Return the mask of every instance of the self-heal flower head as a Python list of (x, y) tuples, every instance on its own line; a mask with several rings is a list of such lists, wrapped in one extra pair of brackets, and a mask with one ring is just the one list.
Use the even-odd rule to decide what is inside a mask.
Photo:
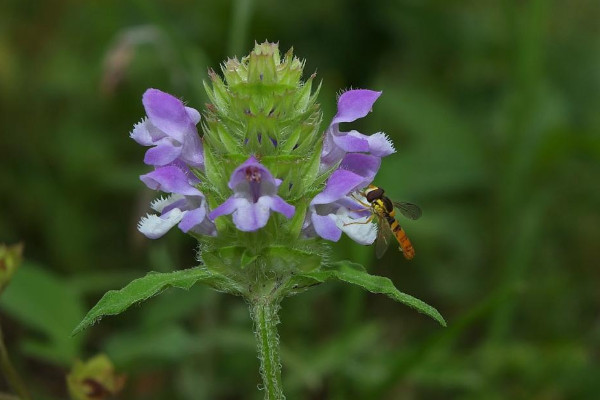
[(349, 261), (334, 262), (324, 241), (338, 241), (343, 232), (360, 244), (369, 245), (375, 240), (377, 229), (372, 220), (375, 216), (389, 222), (392, 214), (387, 200), (386, 209), (390, 215), (376, 209), (360, 195), (374, 179), (383, 158), (395, 150), (383, 132), (368, 136), (356, 131), (342, 132), (339, 126), (366, 116), (381, 93), (369, 90), (350, 90), (339, 96), (337, 113), (324, 133), (320, 127), (322, 115), (312, 84), (316, 74), (302, 80), (304, 63), (289, 51), (281, 58), (277, 43), (257, 43), (249, 55), (240, 59), (228, 59), (222, 66), (222, 75), (211, 70), (205, 86), (209, 101), (203, 113), (202, 138), (197, 135), (196, 127), (201, 115), (171, 95), (150, 88), (144, 95), (143, 102), (148, 118), (136, 125), (131, 135), (139, 144), (153, 147), (146, 153), (145, 162), (156, 169), (140, 177), (149, 188), (167, 193), (169, 197), (156, 199), (151, 205), (157, 213), (142, 218), (138, 229), (149, 238), (159, 238), (175, 225), (198, 240), (197, 266), (163, 273), (152, 273), (101, 299), (73, 332), (79, 332), (105, 315), (115, 314), (115, 303), (121, 311), (150, 297), (168, 287), (188, 288), (201, 281), (219, 291), (243, 297), (249, 305), (258, 347), (265, 399), (282, 399), (281, 364), (277, 330), (279, 305), (283, 298), (300, 293), (328, 280), (335, 279), (356, 285), (374, 293), (383, 293), (446, 324), (434, 308), (396, 289), (390, 279), (370, 275), (364, 267)]
[[(207, 105), (203, 127), (204, 134), (201, 140), (195, 128), (201, 117), (197, 111), (184, 105), (179, 99), (155, 89), (149, 89), (142, 98), (148, 118), (136, 126), (131, 136), (142, 145), (153, 146), (146, 154), (145, 161), (158, 169), (141, 177), (148, 187), (172, 194), (151, 205), (159, 214), (146, 216), (140, 223), (140, 230), (149, 237), (158, 238), (177, 223), (182, 230), (213, 236), (215, 240), (208, 240), (203, 252), (217, 251), (237, 237), (235, 245), (244, 248), (246, 237), (233, 232), (254, 232), (266, 226), (273, 211), (287, 217), (276, 219), (277, 235), (283, 238), (282, 232), (292, 231), (300, 238), (318, 237), (336, 242), (344, 232), (360, 244), (371, 244), (374, 239), (374, 224), (361, 222), (371, 214), (353, 198), (373, 181), (381, 163), (381, 158), (394, 152), (394, 147), (386, 135), (380, 132), (369, 136), (353, 130), (344, 133), (339, 126), (366, 117), (382, 92), (364, 89), (346, 91), (339, 96), (336, 114), (323, 134), (318, 127), (321, 116), (315, 93), (310, 93), (314, 74), (305, 82), (301, 80), (303, 63), (290, 52), (281, 59), (276, 43), (257, 44), (251, 55), (240, 60), (230, 59), (222, 66), (223, 78), (209, 70), (210, 86), (205, 84), (211, 104)], [(212, 224), (216, 218), (231, 214), (234, 224)], [(296, 222), (291, 222), (298, 208), (302, 208)], [(299, 242), (295, 246), (306, 250), (307, 244)]]
[(323, 146), (321, 154), (321, 170), (324, 171), (333, 167), (342, 160), (347, 153), (369, 153), (380, 158), (391, 154), (395, 151), (392, 143), (384, 133), (379, 132), (369, 136), (354, 130), (347, 132), (340, 131), (340, 124), (346, 122), (351, 122), (364, 117), (372, 110), (372, 106), (382, 93), (376, 91), (361, 89), (345, 91), (338, 99), (338, 109), (336, 114), (325, 132)]
[(204, 195), (196, 188), (190, 184), (190, 178), (179, 168), (175, 166), (164, 166), (139, 177), (150, 189), (163, 191), (172, 195), (166, 198), (159, 198), (152, 203), (152, 208), (161, 215), (149, 214), (141, 219), (138, 225), (138, 230), (149, 238), (154, 239), (161, 237), (176, 224), (185, 233), (190, 232), (207, 235), (216, 235), (214, 224), (207, 217), (208, 209)]
[(254, 231), (263, 227), (267, 224), (271, 211), (279, 213), (289, 219), (294, 215), (295, 207), (285, 202), (277, 193), (281, 180), (273, 177), (271, 173), (252, 156), (246, 161), (233, 171), (228, 186), (235, 193), (210, 213), (210, 218), (214, 219), (223, 215), (233, 214), (233, 222), (240, 231)]
[(197, 131), (196, 126), (200, 120), (200, 115), (198, 111), (184, 105), (182, 101), (169, 94), (156, 89), (148, 89), (143, 96), (142, 101), (148, 117), (136, 124), (130, 136), (138, 143), (145, 146), (154, 146), (145, 153), (144, 162), (149, 165), (163, 166), (178, 162), (191, 167), (199, 168), (203, 167), (203, 146)]

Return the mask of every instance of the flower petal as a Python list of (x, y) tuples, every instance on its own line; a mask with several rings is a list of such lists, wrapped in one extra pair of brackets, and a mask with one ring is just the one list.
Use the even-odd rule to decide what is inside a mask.
[(248, 167), (254, 167), (260, 175), (261, 184), (267, 182), (273, 185), (278, 186), (277, 182), (272, 175), (268, 169), (264, 166), (253, 156), (251, 157), (235, 169), (231, 176), (229, 183), (229, 187), (234, 190), (237, 185), (244, 183), (244, 184), (248, 182)]
[(337, 113), (333, 119), (332, 124), (343, 122), (352, 122), (367, 115), (371, 110), (374, 103), (383, 92), (379, 92), (370, 90), (359, 89), (357, 90), (351, 90), (347, 91), (340, 96), (338, 100), (338, 109)]
[(336, 219), (335, 215), (331, 214), (323, 216), (319, 215), (314, 210), (311, 214), (311, 220), (314, 228), (317, 234), (324, 239), (336, 242), (340, 239), (342, 232), (336, 223)]
[(172, 208), (171, 205), (180, 201), (184, 199), (183, 195), (176, 194), (172, 194), (166, 197), (160, 197), (156, 199), (151, 202), (151, 208), (157, 212), (162, 213), (165, 208)]
[(340, 169), (350, 171), (363, 177), (363, 181), (357, 184), (357, 188), (361, 188), (366, 186), (373, 181), (374, 178), (378, 171), (381, 164), (381, 158), (372, 155), (359, 153), (347, 153), (340, 164)]
[(271, 210), (281, 213), (288, 218), (292, 217), (295, 211), (295, 207), (287, 203), (283, 199), (276, 195), (278, 187), (282, 181), (274, 178), (267, 168), (262, 165), (252, 156), (233, 171), (228, 186), (233, 190), (234, 194), (209, 214), (211, 219), (227, 214), (233, 214), (233, 221), (238, 229), (244, 231), (254, 231), (263, 227), (268, 221)]
[(181, 143), (184, 143), (184, 138), (190, 129), (196, 129), (182, 101), (169, 94), (156, 89), (148, 89), (143, 96), (142, 101), (148, 116), (153, 125)]
[(147, 174), (140, 176), (140, 179), (151, 189), (163, 191), (163, 192), (174, 193), (193, 196), (202, 196), (202, 193), (197, 189), (189, 184), (188, 178), (183, 171), (174, 166), (165, 166), (157, 169)]
[(203, 203), (201, 206), (195, 209), (186, 212), (178, 226), (184, 233), (188, 233), (187, 232), (203, 222), (206, 217), (206, 208)]
[(139, 122), (135, 124), (133, 129), (130, 134), (130, 138), (134, 140), (139, 144), (146, 146), (150, 146), (154, 144), (154, 140), (150, 133), (148, 129), (147, 119), (145, 118)]
[(371, 222), (366, 223), (368, 217), (356, 219), (351, 218), (347, 209), (341, 206), (336, 214), (336, 226), (340, 229), (353, 240), (360, 244), (369, 245), (375, 241), (377, 234), (377, 228), (376, 224)]
[[(372, 213), (371, 208), (366, 206), (368, 203), (365, 197), (361, 196), (359, 193), (355, 192), (353, 194), (354, 197), (347, 196), (340, 199), (334, 203), (339, 207), (344, 207), (349, 210), (349, 215), (353, 218), (369, 217)], [(363, 204), (361, 204), (356, 200), (360, 200)]]
[(189, 166), (184, 162), (180, 159), (176, 159), (171, 163), (167, 166), (174, 166), (180, 169), (186, 176), (190, 185), (194, 186), (200, 183), (201, 181), (191, 170)]
[(199, 136), (194, 132), (187, 136), (185, 141), (182, 147), (181, 156), (182, 160), (187, 164), (193, 167), (199, 168), (203, 167), (203, 149), (202, 142)]
[(315, 196), (311, 202), (311, 205), (332, 203), (344, 197), (353, 191), (362, 187), (361, 183), (365, 181), (364, 177), (350, 171), (342, 169), (338, 169), (329, 177), (325, 189), (320, 193)]
[(233, 214), (233, 221), (237, 228), (242, 231), (255, 231), (265, 226), (268, 221), (270, 214), (270, 207), (262, 202), (252, 203), (245, 199), (237, 199), (242, 201), (239, 202), (236, 210)]
[(138, 230), (147, 237), (151, 239), (156, 239), (162, 236), (182, 219), (185, 213), (178, 209), (174, 209), (169, 212), (159, 217), (159, 216), (152, 214), (142, 217), (138, 224)]
[(166, 165), (174, 161), (181, 154), (182, 148), (180, 145), (175, 145), (170, 138), (163, 138), (156, 143), (156, 147), (151, 148), (145, 153), (144, 162), (146, 165), (162, 166)]
[(321, 157), (320, 172), (324, 172), (335, 165), (342, 160), (346, 152), (334, 143), (333, 137), (328, 139), (328, 137), (333, 135), (326, 135), (322, 152)]
[(264, 196), (260, 198), (258, 202), (267, 206), (272, 210), (279, 213), (283, 215), (287, 218), (292, 218), (295, 212), (295, 206), (291, 205), (284, 201), (281, 197), (277, 196)]
[(211, 211), (209, 215), (209, 219), (213, 220), (220, 216), (231, 214), (235, 211), (239, 204), (239, 200), (243, 200), (244, 199), (239, 199), (233, 196), (231, 196), (224, 202), (216, 208)]
[(373, 155), (379, 157), (383, 157), (391, 154), (395, 152), (394, 146), (392, 142), (387, 135), (381, 132), (379, 132), (367, 137), (368, 138), (369, 152)]
[(198, 234), (213, 236), (217, 236), (217, 232), (215, 224), (207, 218), (203, 218), (205, 219), (200, 223), (192, 227), (188, 232), (192, 232)]
[(354, 130), (349, 132), (342, 135), (333, 135), (332, 137), (335, 144), (339, 147), (346, 152), (369, 152), (369, 145), (368, 136), (362, 134)]
[(200, 122), (201, 118), (201, 115), (196, 109), (189, 107), (186, 106), (185, 109), (188, 116), (194, 125), (196, 125)]

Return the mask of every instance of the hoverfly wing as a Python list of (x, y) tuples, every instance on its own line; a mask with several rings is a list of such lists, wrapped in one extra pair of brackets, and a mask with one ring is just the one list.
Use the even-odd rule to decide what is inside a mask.
[(419, 206), (408, 202), (393, 202), (394, 206), (399, 210), (402, 215), (409, 219), (414, 220), (419, 219), (422, 215), (422, 211)]
[(377, 236), (375, 244), (375, 252), (377, 259), (381, 259), (387, 250), (392, 237), (393, 233), (388, 223), (382, 218), (377, 217), (377, 222)]

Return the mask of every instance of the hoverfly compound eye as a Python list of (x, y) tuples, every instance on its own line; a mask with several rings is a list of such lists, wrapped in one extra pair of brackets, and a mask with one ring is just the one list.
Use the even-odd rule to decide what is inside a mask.
[(377, 199), (379, 199), (383, 196), (384, 190), (380, 188), (376, 187), (369, 187), (365, 192), (367, 201), (370, 203)]

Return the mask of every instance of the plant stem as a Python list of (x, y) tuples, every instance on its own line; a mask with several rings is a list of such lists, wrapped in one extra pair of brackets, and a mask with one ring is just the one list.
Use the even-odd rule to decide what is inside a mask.
[(276, 326), (279, 322), (278, 311), (280, 307), (278, 301), (273, 301), (269, 299), (262, 298), (255, 301), (250, 304), (250, 311), (254, 324), (255, 334), (260, 362), (260, 371), (263, 381), (265, 393), (265, 400), (280, 400), (285, 399), (283, 392), (281, 381), (281, 365), (279, 349), (279, 339)]
[(8, 353), (4, 341), (3, 333), (0, 325), (0, 369), (5, 377), (6, 381), (18, 396), (22, 400), (32, 400), (28, 392), (24, 383), (9, 359)]

